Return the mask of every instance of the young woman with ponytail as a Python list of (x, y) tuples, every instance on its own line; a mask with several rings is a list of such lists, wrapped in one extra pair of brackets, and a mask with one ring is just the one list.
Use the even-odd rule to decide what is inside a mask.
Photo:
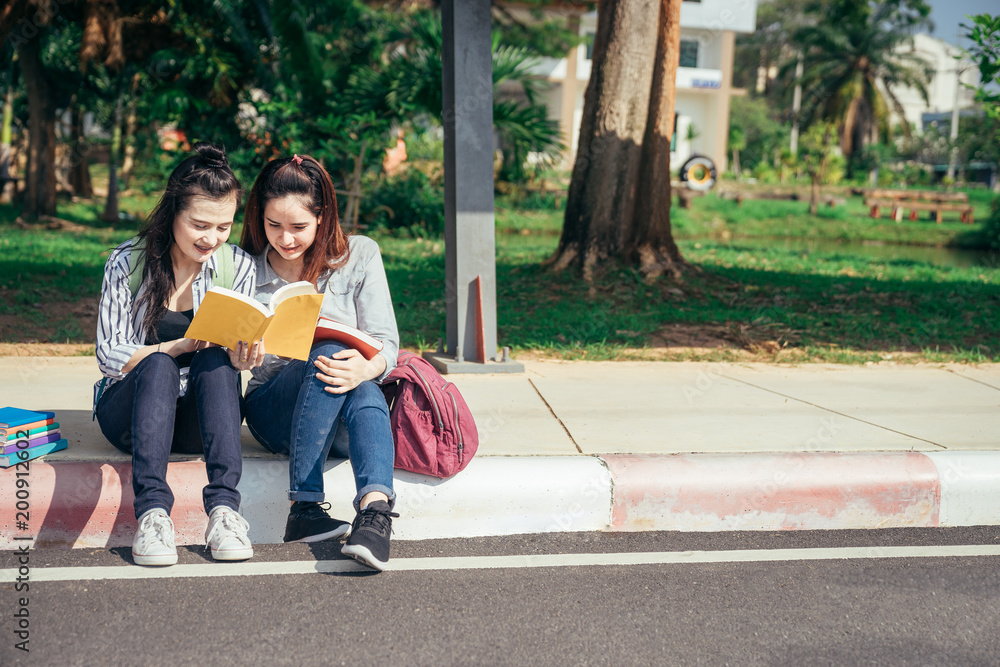
[(238, 514), (240, 495), (236, 488), (242, 473), (240, 372), (261, 362), (264, 351), (241, 344), (233, 351), (183, 337), (207, 290), (219, 283), (251, 297), (255, 291), (255, 264), (251, 255), (226, 244), (241, 197), (241, 188), (221, 149), (203, 142), (194, 146), (198, 154), (185, 159), (170, 175), (165, 192), (138, 236), (117, 246), (106, 263), (98, 321), (96, 356), (104, 379), (95, 385), (95, 416), (105, 437), (118, 449), (131, 454), (135, 513), (139, 524), (132, 548), (134, 561), (141, 565), (173, 565), (177, 560), (173, 523), (169, 517), (174, 498), (165, 478), (170, 452), (203, 455), (209, 483), (203, 490), (203, 503), (209, 518), (206, 540), (216, 560), (244, 560), (254, 555), (246, 521)]
[[(336, 198), (330, 176), (314, 158), (299, 155), (271, 161), (258, 176), (248, 198), (241, 246), (257, 257), (257, 299), (266, 305), (275, 291), (289, 282), (310, 281), (324, 297), (321, 315), (364, 331), (384, 343), (383, 350), (369, 362), (356, 350), (331, 341), (314, 344), (308, 361), (290, 361), (267, 355), (262, 366), (255, 368), (246, 394), (246, 417), (251, 433), (269, 450), (290, 455), (290, 508), (284, 542), (310, 542), (341, 537), (350, 532), (341, 551), (380, 571), (387, 564), (394, 502), (393, 477), (394, 449), (387, 406), (378, 383), (395, 367), (399, 341), (390, 293), (377, 243), (367, 237), (345, 235), (339, 224)], [(328, 516), (322, 473), (329, 452), (350, 459), (355, 479), (354, 509), (357, 513), (353, 525)]]

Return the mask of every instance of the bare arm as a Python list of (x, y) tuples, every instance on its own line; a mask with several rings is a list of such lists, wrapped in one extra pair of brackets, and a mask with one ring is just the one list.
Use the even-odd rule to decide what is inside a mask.
[(130, 359), (122, 368), (122, 372), (126, 373), (130, 371), (144, 359), (152, 354), (159, 352), (165, 353), (175, 358), (183, 354), (196, 351), (202, 349), (206, 346), (206, 342), (184, 338), (163, 342), (156, 345), (149, 345), (141, 347), (135, 351)]

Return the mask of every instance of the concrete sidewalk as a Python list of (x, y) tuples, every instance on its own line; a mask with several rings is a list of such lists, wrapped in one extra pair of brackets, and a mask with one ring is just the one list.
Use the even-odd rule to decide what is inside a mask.
[[(397, 538), (406, 539), (579, 530), (755, 530), (1000, 524), (1000, 365), (855, 366), (616, 362), (527, 362), (524, 375), (452, 376), (476, 416), (481, 441), (478, 454), (466, 470), (448, 481), (397, 471)], [(129, 545), (134, 531), (129, 459), (105, 442), (90, 414), (92, 384), (99, 376), (93, 358), (0, 358), (0, 404), (55, 411), (70, 448), (31, 465), (32, 534), (37, 545), (112, 546)], [(280, 542), (287, 509), (287, 459), (267, 453), (244, 429), (243, 510), (257, 542)], [(167, 474), (177, 498), (173, 513), (180, 543), (202, 544), (205, 521), (200, 492), (206, 481), (203, 462), (178, 456)], [(350, 520), (353, 479), (347, 462), (330, 460), (325, 482), (334, 515)], [(15, 534), (13, 471), (0, 472), (0, 548), (10, 548)]]

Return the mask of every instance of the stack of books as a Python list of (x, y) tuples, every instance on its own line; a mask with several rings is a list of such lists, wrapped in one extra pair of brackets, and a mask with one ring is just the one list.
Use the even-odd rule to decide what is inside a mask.
[(35, 458), (67, 448), (67, 440), (60, 437), (59, 424), (55, 422), (55, 415), (51, 412), (36, 412), (13, 407), (0, 408), (0, 468), (8, 468), (20, 462)]

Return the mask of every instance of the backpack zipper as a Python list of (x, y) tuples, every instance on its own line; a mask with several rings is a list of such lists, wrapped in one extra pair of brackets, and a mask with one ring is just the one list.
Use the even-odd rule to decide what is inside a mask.
[(446, 388), (454, 383), (447, 382), (442, 388), (442, 392), (444, 392), (450, 397), (454, 407), (456, 428), (458, 436), (458, 441), (457, 446), (459, 457), (459, 463), (462, 463), (464, 451), (464, 444), (462, 438), (462, 434), (459, 417), (459, 411), (457, 406), (457, 402), (454, 395), (449, 392), (445, 392)]
[(427, 394), (430, 400), (436, 416), (439, 428), (439, 431), (444, 431), (444, 425), (440, 410), (431, 390), (430, 385), (419, 370), (412, 363), (408, 362), (407, 365), (413, 369), (425, 386)]

